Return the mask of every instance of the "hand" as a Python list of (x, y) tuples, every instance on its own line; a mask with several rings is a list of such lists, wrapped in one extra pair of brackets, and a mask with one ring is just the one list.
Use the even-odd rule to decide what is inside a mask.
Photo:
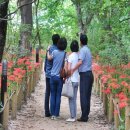
[(71, 73), (72, 76), (74, 72), (74, 71), (72, 68)]
[(47, 48), (47, 50), (48, 52), (51, 46), (50, 44)]

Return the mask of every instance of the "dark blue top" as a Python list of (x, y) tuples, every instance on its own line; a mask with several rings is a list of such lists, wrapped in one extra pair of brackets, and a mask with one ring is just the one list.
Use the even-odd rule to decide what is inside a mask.
[[(47, 79), (48, 78), (52, 77), (51, 76), (51, 71), (53, 64), (53, 60), (50, 60), (50, 61), (47, 59), (47, 55), (46, 55), (44, 69)], [(53, 44), (50, 48), (49, 51), (49, 53), (51, 56), (53, 51), (58, 49), (57, 46)]]

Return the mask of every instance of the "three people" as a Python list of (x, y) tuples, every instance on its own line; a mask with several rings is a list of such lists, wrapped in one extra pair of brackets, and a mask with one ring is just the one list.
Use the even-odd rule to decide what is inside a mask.
[[(90, 107), (91, 93), (93, 81), (92, 66), (92, 57), (91, 52), (87, 45), (88, 41), (87, 37), (85, 34), (81, 34), (80, 39), (80, 44), (81, 48), (79, 52), (78, 54), (78, 52), (79, 48), (78, 43), (76, 40), (72, 41), (70, 48), (71, 48), (72, 53), (69, 57), (67, 61), (65, 64), (67, 67), (69, 73), (71, 70), (71, 76), (70, 76), (74, 90), (74, 97), (69, 99), (70, 114), (70, 118), (65, 121), (72, 121), (72, 122), (76, 121), (77, 110), (76, 100), (77, 96), (78, 84), (79, 81), (78, 76), (78, 72), (80, 76), (80, 86), (80, 97), (81, 111), (82, 113), (80, 118), (78, 119), (77, 120), (83, 122), (87, 122), (89, 117), (88, 116), (90, 112)], [(48, 48), (48, 50), (47, 54), (48, 60), (53, 61), (53, 65), (51, 71), (50, 85), (51, 91), (51, 96), (50, 101), (52, 119), (56, 119), (59, 115), (60, 109), (61, 95), (63, 83), (63, 79), (61, 78), (60, 77), (60, 71), (62, 64), (62, 62), (64, 59), (65, 52), (63, 51), (65, 50), (67, 46), (67, 42), (65, 38), (62, 38), (58, 41), (57, 46), (58, 49), (53, 51), (52, 54), (49, 52), (50, 48)]]

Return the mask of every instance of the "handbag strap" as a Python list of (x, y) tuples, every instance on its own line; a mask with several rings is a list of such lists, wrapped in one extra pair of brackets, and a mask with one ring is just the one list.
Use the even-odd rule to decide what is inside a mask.
[(64, 66), (66, 53), (65, 51), (62, 63), (62, 69)]

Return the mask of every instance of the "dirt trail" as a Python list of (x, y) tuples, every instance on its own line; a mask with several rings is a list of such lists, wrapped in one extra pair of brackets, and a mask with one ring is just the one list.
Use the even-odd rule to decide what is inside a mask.
[[(69, 117), (69, 111), (68, 102), (67, 98), (63, 97), (62, 98), (61, 104), (60, 119), (56, 120), (51, 120), (50, 118), (44, 117), (44, 104), (45, 86), (45, 78), (43, 73), (41, 76), (41, 79), (37, 85), (35, 91), (35, 93), (32, 93), (31, 98), (27, 100), (27, 104), (22, 106), (22, 108), (17, 114), (17, 119), (15, 120), (9, 120), (9, 130), (110, 130), (110, 126), (106, 123), (103, 112), (102, 103), (99, 98), (99, 97), (93, 94), (92, 93), (91, 108), (90, 117), (88, 122), (87, 123), (81, 122), (76, 122), (72, 123), (64, 121)], [(80, 110), (79, 97), (79, 93), (78, 95), (78, 117), (80, 117)]]

